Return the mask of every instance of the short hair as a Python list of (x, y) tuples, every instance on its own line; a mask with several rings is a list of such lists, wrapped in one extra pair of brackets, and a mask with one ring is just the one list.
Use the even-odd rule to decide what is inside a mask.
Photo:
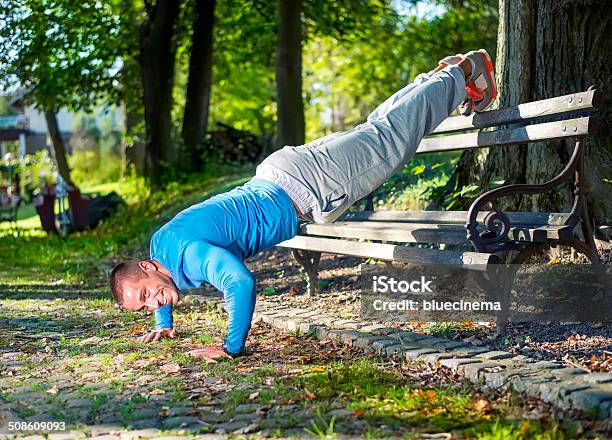
[(129, 261), (118, 264), (112, 271), (110, 275), (110, 287), (113, 297), (118, 305), (122, 305), (124, 300), (123, 287), (124, 282), (128, 280), (136, 281), (149, 276), (140, 267), (138, 261)]

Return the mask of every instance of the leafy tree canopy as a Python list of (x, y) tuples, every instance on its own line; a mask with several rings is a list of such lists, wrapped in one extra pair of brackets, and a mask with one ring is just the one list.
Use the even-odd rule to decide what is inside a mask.
[(87, 109), (118, 85), (116, 80), (121, 67), (119, 55), (120, 42), (118, 38), (121, 28), (118, 17), (112, 13), (111, 7), (108, 3), (92, 0), (0, 0), (0, 88), (11, 90), (22, 87), (27, 93), (23, 99), (41, 108), (56, 109), (63, 107), (74, 109)]

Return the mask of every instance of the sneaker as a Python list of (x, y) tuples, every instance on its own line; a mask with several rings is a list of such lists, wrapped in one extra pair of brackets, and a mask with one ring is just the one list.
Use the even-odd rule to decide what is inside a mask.
[(482, 112), (489, 107), (497, 96), (497, 91), (494, 78), (494, 69), (492, 61), (486, 50), (481, 49), (477, 51), (468, 52), (464, 57), (471, 61), (472, 72), (466, 80), (466, 90), (467, 96), (459, 108), (460, 113), (467, 116), (473, 112)]
[(453, 56), (447, 56), (439, 61), (439, 65), (445, 66), (449, 65), (453, 65), (457, 64), (463, 59), (464, 55), (462, 54), (457, 54)]

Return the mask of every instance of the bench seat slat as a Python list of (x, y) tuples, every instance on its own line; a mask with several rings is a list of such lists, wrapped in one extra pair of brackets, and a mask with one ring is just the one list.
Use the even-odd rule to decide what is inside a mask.
[(447, 151), (468, 149), (536, 142), (540, 141), (582, 136), (588, 135), (592, 128), (591, 117), (582, 117), (568, 120), (529, 125), (522, 127), (484, 132), (476, 132), (426, 138), (422, 140), (417, 150), (417, 154), (441, 151)]
[(297, 236), (289, 240), (283, 242), (278, 245), (282, 247), (346, 255), (390, 261), (421, 264), (447, 264), (477, 270), (486, 270), (486, 265), (497, 262), (497, 257), (491, 254), (474, 252), (466, 252), (450, 250), (423, 249), (391, 244), (373, 243), (307, 236)]
[[(304, 235), (311, 235), (344, 238), (388, 241), (404, 243), (464, 244), (469, 244), (466, 235), (466, 230), (464, 226), (456, 224), (399, 223), (395, 222), (360, 222), (349, 221), (327, 224), (305, 224), (300, 231)], [(570, 226), (521, 226), (511, 227), (510, 238), (518, 241), (539, 242), (544, 242), (548, 240), (557, 240), (569, 238), (572, 232)]]
[[(340, 220), (343, 221), (373, 221), (377, 222), (384, 221), (415, 223), (459, 224), (463, 225), (467, 222), (468, 216), (468, 211), (363, 211), (359, 212), (353, 212), (345, 214)], [(531, 225), (535, 226), (542, 225), (562, 225), (569, 217), (570, 213), (523, 212), (506, 212), (512, 224)], [(483, 221), (487, 213), (481, 211), (476, 218), (479, 222)]]
[(309, 235), (328, 236), (332, 237), (390, 241), (408, 243), (464, 244), (468, 242), (466, 238), (466, 229), (460, 225), (411, 223), (371, 222), (350, 222), (337, 222), (329, 224), (307, 224), (302, 227), (302, 232)]
[(599, 91), (595, 90), (591, 90), (583, 92), (542, 100), (526, 103), (515, 106), (502, 109), (473, 114), (468, 117), (462, 116), (457, 116), (449, 117), (438, 126), (433, 133), (440, 133), (468, 129), (483, 128), (515, 123), (543, 117), (548, 117), (565, 113), (591, 109), (596, 105)]

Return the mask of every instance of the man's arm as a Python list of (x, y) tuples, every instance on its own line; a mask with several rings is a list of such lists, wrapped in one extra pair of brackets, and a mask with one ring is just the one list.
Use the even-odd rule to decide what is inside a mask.
[(140, 342), (154, 342), (164, 338), (173, 338), (176, 336), (176, 332), (173, 327), (173, 317), (172, 312), (173, 310), (172, 305), (168, 304), (157, 309), (154, 313), (156, 323), (154, 330), (144, 335), (140, 338)]
[(202, 282), (208, 282), (223, 293), (228, 314), (228, 325), (227, 334), (223, 346), (226, 352), (232, 356), (239, 355), (243, 350), (250, 327), (255, 305), (256, 296), (255, 287), (255, 279), (239, 258), (224, 248), (212, 245), (206, 242), (201, 241), (190, 244), (185, 251), (183, 262), (183, 271), (190, 279)]
[(172, 314), (173, 308), (171, 304), (167, 304), (155, 310), (154, 314), (156, 323), (155, 328), (156, 330), (169, 329), (173, 329), (173, 316)]
[(161, 307), (155, 311), (155, 330), (162, 330), (166, 328), (174, 328), (174, 320), (172, 316), (172, 304), (167, 304)]

